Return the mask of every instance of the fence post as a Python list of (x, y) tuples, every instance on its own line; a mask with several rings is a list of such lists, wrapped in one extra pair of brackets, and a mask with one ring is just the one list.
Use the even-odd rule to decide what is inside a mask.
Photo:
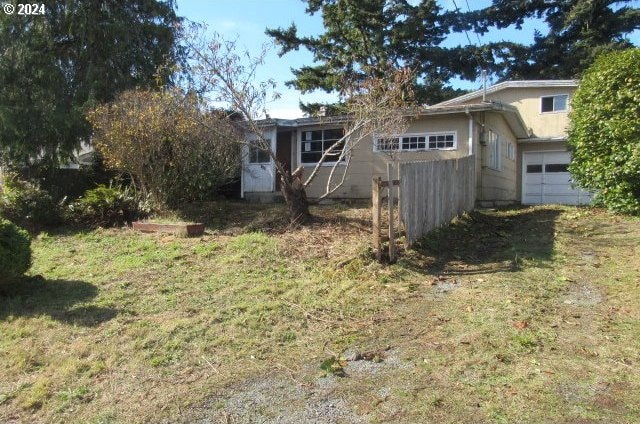
[(380, 217), (381, 217), (381, 177), (374, 177), (372, 183), (372, 199), (373, 243), (377, 261), (381, 263), (382, 255), (382, 250), (380, 233), (381, 227)]
[(388, 196), (389, 229), (389, 259), (390, 263), (395, 262), (396, 256), (395, 234), (394, 223), (394, 211), (393, 213), (394, 205), (394, 200), (393, 167), (392, 163), (387, 163)]

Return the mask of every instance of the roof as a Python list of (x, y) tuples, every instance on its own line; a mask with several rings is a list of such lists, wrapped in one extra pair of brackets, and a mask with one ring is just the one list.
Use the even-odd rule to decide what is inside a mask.
[[(475, 112), (484, 112), (489, 111), (500, 113), (505, 119), (517, 138), (528, 138), (528, 130), (517, 109), (513, 106), (497, 102), (483, 102), (485, 103), (445, 105), (441, 104), (422, 108), (416, 112), (414, 111), (408, 111), (406, 116), (434, 116), (456, 114), (467, 114)], [(274, 127), (295, 128), (316, 125), (332, 125), (344, 123), (350, 120), (348, 116), (344, 115), (340, 116), (316, 117), (310, 117), (294, 119), (282, 119), (270, 118), (259, 121), (259, 125), (263, 127)]]
[(505, 81), (489, 87), (486, 90), (482, 89), (448, 100), (434, 105), (435, 107), (452, 105), (461, 103), (478, 98), (482, 98), (484, 94), (492, 94), (499, 91), (512, 88), (534, 88), (557, 87), (578, 87), (578, 80), (523, 80), (521, 81)]

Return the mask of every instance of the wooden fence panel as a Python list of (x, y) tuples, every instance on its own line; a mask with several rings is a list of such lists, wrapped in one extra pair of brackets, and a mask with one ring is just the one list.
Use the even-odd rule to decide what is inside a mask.
[(476, 195), (475, 166), (475, 156), (470, 156), (458, 159), (403, 163), (399, 164), (401, 206), (400, 207), (400, 216), (405, 229), (407, 242), (409, 246), (413, 244), (428, 232), (451, 221), (454, 217), (462, 213), (473, 209)]

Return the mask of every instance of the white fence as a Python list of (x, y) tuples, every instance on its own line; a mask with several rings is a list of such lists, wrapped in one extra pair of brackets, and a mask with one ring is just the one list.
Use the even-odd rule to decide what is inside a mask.
[(454, 217), (474, 208), (476, 193), (475, 155), (457, 159), (403, 163), (399, 164), (400, 194), (400, 217), (406, 232), (406, 239), (409, 246), (413, 244), (428, 232), (444, 224), (449, 223)]

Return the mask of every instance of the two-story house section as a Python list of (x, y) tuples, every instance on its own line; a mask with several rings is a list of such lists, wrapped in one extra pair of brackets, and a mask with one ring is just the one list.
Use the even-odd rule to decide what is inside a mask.
[(570, 155), (567, 148), (566, 141), (571, 100), (578, 85), (577, 80), (533, 80), (529, 81), (508, 81), (443, 102), (435, 106), (451, 106), (455, 105), (485, 103), (510, 105), (516, 108), (527, 128), (527, 137), (517, 137), (517, 167), (516, 184), (517, 196), (523, 204), (542, 204), (547, 203), (570, 204), (582, 204), (589, 203), (591, 199), (590, 194), (573, 186), (567, 167), (570, 161)]

